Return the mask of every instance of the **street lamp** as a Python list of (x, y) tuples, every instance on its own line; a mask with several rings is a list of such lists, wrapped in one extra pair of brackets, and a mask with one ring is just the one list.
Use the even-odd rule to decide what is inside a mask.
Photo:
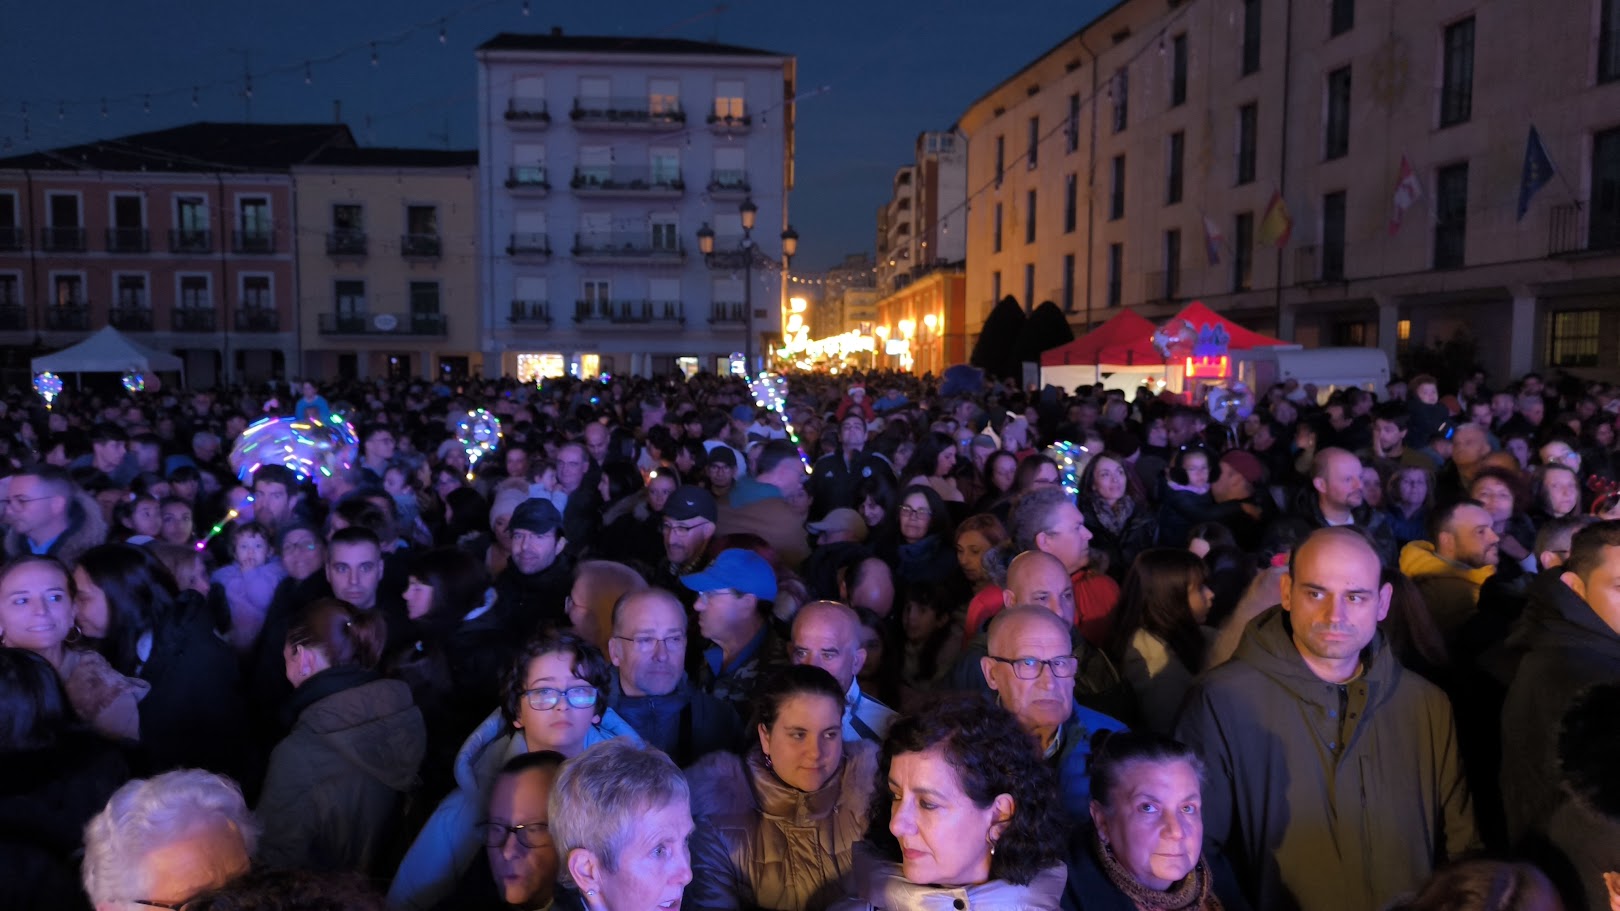
[[(697, 232), (700, 252), (704, 255), (706, 263), (712, 267), (722, 255), (733, 268), (739, 258), (744, 272), (745, 360), (751, 372), (757, 369), (754, 363), (754, 341), (751, 270), (754, 260), (759, 254), (751, 236), (757, 218), (758, 208), (749, 196), (739, 206), (743, 235), (738, 250), (717, 254), (715, 248), (715, 233), (706, 222)], [(785, 273), (789, 259), (796, 254), (798, 233), (790, 226), (781, 233), (783, 267)]]

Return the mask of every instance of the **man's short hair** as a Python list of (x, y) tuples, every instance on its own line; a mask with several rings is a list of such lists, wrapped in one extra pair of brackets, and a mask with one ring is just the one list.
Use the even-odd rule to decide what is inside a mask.
[(129, 435), (121, 426), (108, 422), (99, 422), (92, 426), (89, 432), (89, 438), (92, 445), (105, 442), (122, 442), (127, 444), (129, 440)]
[(197, 769), (181, 769), (146, 779), (131, 780), (116, 791), (105, 806), (86, 826), (82, 879), (92, 905), (136, 900), (148, 894), (148, 884), (142, 881), (142, 858), (149, 851), (192, 833), (200, 824), (227, 824), (240, 835), (247, 853), (251, 856), (261, 829), (247, 808), (240, 788), (227, 777)]
[(358, 525), (351, 525), (333, 533), (329, 539), (328, 554), (339, 545), (347, 545), (367, 543), (381, 550), (381, 540), (373, 529)]
[(262, 483), (278, 484), (284, 487), (289, 495), (298, 489), (299, 484), (297, 476), (292, 470), (282, 465), (270, 464), (262, 466), (255, 471), (252, 477), (251, 487), (256, 487)]
[(12, 474), (12, 478), (32, 477), (36, 479), (54, 496), (72, 496), (77, 490), (77, 486), (66, 469), (44, 462), (40, 462), (19, 470)]
[(801, 461), (797, 445), (787, 440), (770, 440), (762, 445), (757, 464), (757, 475), (768, 474), (784, 462), (790, 460), (797, 462)]
[(1598, 520), (1593, 516), (1577, 514), (1548, 519), (1537, 533), (1534, 543), (1534, 554), (1538, 555), (1553, 550), (1570, 551), (1573, 535), (1589, 525), (1595, 524)]
[(1009, 518), (1009, 533), (1016, 552), (1036, 549), (1036, 536), (1048, 530), (1047, 523), (1052, 510), (1070, 501), (1068, 493), (1060, 487), (1044, 485), (1031, 488), (1022, 494), (1013, 505)]
[(1430, 516), (1425, 530), (1429, 541), (1438, 545), (1439, 535), (1443, 532), (1450, 532), (1457, 513), (1462, 507), (1476, 507), (1484, 510), (1483, 504), (1476, 499), (1468, 498), (1463, 498), (1453, 502), (1447, 503), (1437, 506)]
[(1609, 520), (1594, 523), (1576, 532), (1571, 541), (1569, 557), (1565, 564), (1565, 569), (1585, 581), (1602, 562), (1602, 550), (1607, 547), (1620, 547), (1620, 520)]

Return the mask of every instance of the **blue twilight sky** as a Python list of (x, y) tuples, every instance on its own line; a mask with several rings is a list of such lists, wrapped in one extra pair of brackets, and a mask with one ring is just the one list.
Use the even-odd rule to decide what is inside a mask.
[(845, 254), (873, 250), (875, 208), (887, 198), (892, 171), (909, 160), (916, 133), (948, 126), (976, 98), (1114, 2), (1110, 0), (827, 0), (793, 4), (775, 0), (599, 0), (585, 3), (530, 0), (526, 18), (523, 0), (324, 0), (226, 0), (0, 0), (0, 155), (60, 146), (202, 120), (243, 119), (243, 64), (255, 74), (250, 112), (255, 121), (330, 121), (336, 99), (361, 144), (475, 148), (476, 85), (473, 47), (500, 31), (546, 31), (555, 24), (574, 34), (661, 35), (737, 43), (797, 55), (800, 84), (797, 187), (791, 204), (792, 221), (802, 236), (799, 265), (810, 270), (832, 265)]

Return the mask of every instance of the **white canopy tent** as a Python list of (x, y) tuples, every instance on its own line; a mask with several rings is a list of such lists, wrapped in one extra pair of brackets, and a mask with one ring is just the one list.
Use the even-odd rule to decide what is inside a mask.
[(111, 326), (107, 326), (81, 342), (60, 351), (32, 359), (32, 369), (34, 373), (49, 371), (59, 374), (76, 373), (136, 372), (146, 374), (168, 371), (181, 373), (183, 382), (184, 368), (181, 358), (143, 345), (127, 337)]

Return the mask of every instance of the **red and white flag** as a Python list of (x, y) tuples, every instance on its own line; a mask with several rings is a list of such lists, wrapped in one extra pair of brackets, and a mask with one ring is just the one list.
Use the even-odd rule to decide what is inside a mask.
[(1389, 236), (1395, 236), (1400, 228), (1406, 211), (1422, 197), (1422, 186), (1407, 157), (1403, 155), (1400, 168), (1400, 175), (1394, 190), (1392, 204), (1392, 212), (1388, 227)]

